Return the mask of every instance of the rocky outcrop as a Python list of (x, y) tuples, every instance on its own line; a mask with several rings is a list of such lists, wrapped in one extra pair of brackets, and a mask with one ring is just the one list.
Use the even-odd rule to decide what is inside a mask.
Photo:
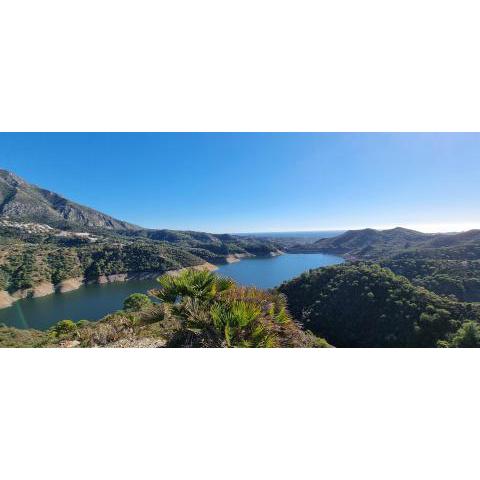
[(53, 284), (49, 282), (43, 282), (33, 288), (18, 290), (10, 294), (9, 292), (5, 291), (0, 291), (0, 308), (6, 308), (11, 306), (15, 302), (21, 299), (26, 298), (37, 298), (49, 295), (55, 292), (55, 289)]
[(37, 298), (49, 295), (55, 292), (54, 285), (50, 282), (43, 282), (32, 288), (18, 290), (12, 293), (11, 296), (14, 300), (14, 301), (25, 298)]
[(44, 282), (33, 288), (30, 296), (34, 298), (37, 298), (49, 295), (55, 293), (55, 289), (54, 285), (50, 282)]
[(166, 346), (166, 340), (162, 338), (137, 338), (134, 337), (130, 338), (124, 338), (112, 343), (105, 345), (104, 348), (162, 348)]
[(77, 289), (81, 287), (84, 283), (84, 279), (80, 277), (76, 278), (67, 279), (58, 284), (57, 287), (57, 292), (60, 293), (66, 293)]
[(122, 282), (126, 281), (128, 277), (128, 273), (120, 273), (122, 274), (103, 275), (99, 276), (95, 283), (102, 284), (118, 282)]
[(0, 308), (5, 308), (9, 307), (13, 304), (16, 299), (12, 298), (8, 292), (4, 291), (0, 291)]
[(233, 254), (229, 255), (225, 258), (225, 262), (229, 264), (238, 262), (245, 258), (253, 258), (256, 256), (252, 254), (244, 253), (246, 254)]
[(76, 348), (80, 346), (80, 341), (76, 340), (63, 340), (65, 341), (61, 341), (58, 345), (59, 348)]

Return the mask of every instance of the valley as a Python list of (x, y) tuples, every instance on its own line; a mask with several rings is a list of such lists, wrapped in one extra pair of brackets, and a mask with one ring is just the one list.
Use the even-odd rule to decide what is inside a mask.
[[(51, 347), (102, 346), (231, 346), (235, 346), (437, 347), (480, 346), (480, 231), (433, 234), (400, 228), (385, 230), (366, 229), (341, 232), (289, 232), (273, 234), (214, 234), (203, 232), (143, 228), (78, 204), (50, 191), (31, 185), (10, 172), (0, 170), (0, 325), (0, 346), (47, 346)], [(157, 277), (164, 287), (156, 291)]]

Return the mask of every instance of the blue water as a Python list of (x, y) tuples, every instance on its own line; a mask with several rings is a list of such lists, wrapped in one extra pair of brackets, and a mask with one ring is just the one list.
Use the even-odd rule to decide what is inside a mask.
[[(83, 319), (97, 320), (109, 313), (121, 309), (125, 298), (132, 293), (144, 293), (158, 285), (154, 280), (121, 282), (101, 285), (89, 285), (68, 293), (51, 295), (41, 298), (20, 300), (11, 307), (6, 309), (0, 309), (0, 322), (19, 328), (27, 328), (46, 329), (60, 320), (69, 319), (76, 321)], [(276, 257), (247, 259), (231, 264), (219, 266), (218, 274), (231, 277), (241, 284), (263, 288), (272, 288), (310, 269), (335, 264), (342, 263), (342, 259), (335, 256), (323, 254), (287, 254)]]
[(279, 285), (284, 281), (291, 279), (310, 269), (342, 263), (343, 259), (337, 256), (318, 253), (313, 254), (287, 254), (276, 257), (245, 259), (240, 262), (220, 266), (216, 273), (230, 277), (241, 284), (263, 288), (272, 288)]

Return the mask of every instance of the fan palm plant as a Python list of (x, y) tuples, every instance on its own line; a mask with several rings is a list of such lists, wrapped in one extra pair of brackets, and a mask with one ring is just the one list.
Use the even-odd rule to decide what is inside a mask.
[(197, 270), (189, 269), (181, 272), (177, 275), (172, 275), (168, 274), (164, 275), (157, 280), (161, 286), (161, 290), (152, 290), (150, 293), (162, 301), (168, 303), (174, 303), (182, 300), (188, 298), (208, 303), (214, 300), (216, 296), (234, 286), (234, 281), (228, 278), (220, 277), (206, 270)]
[(211, 308), (210, 313), (214, 327), (223, 337), (227, 347), (263, 347), (274, 346), (274, 339), (269, 335), (264, 326), (259, 320), (261, 316), (261, 308), (255, 304), (242, 301), (234, 301), (227, 303), (216, 303)]
[(199, 271), (191, 269), (182, 271), (177, 275), (164, 275), (157, 280), (162, 288), (149, 292), (167, 306), (175, 317), (180, 320), (182, 327), (175, 338), (181, 344), (190, 346), (239, 347), (271, 347), (276, 346), (276, 337), (268, 327), (266, 317), (272, 309), (272, 315), (278, 314), (278, 324), (282, 321), (285, 314), (281, 309), (275, 312), (275, 305), (268, 303), (264, 293), (258, 292), (254, 295), (249, 293), (243, 288), (237, 287), (231, 279), (217, 276), (209, 271)]

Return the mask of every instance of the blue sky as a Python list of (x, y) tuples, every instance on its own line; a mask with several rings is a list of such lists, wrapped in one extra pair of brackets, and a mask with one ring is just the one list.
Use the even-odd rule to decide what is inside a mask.
[(463, 230), (480, 226), (480, 134), (350, 134), (346, 133), (304, 134), (221, 134), (127, 134), (65, 133), (10, 134), (0, 134), (0, 167), (13, 171), (28, 181), (119, 218), (147, 227), (200, 230), (214, 232), (252, 232), (343, 229), (351, 228), (404, 226), (429, 231)]

